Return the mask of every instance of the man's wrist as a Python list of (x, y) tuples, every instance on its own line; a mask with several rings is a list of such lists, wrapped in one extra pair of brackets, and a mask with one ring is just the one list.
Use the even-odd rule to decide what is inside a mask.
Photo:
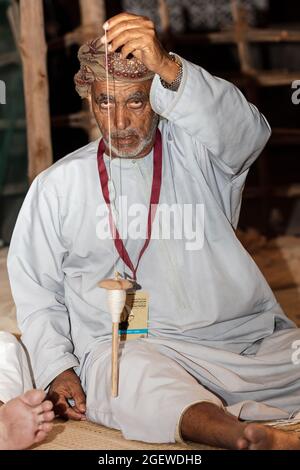
[(168, 76), (166, 72), (164, 74), (160, 74), (160, 80), (163, 87), (172, 91), (177, 91), (180, 85), (182, 77), (183, 70), (182, 69), (182, 64), (179, 58), (173, 54), (169, 54), (168, 63), (168, 69), (166, 66), (165, 71), (169, 70)]
[(48, 387), (52, 387), (51, 386), (53, 383), (54, 382), (59, 378), (60, 378), (65, 375), (69, 375), (71, 372), (72, 376), (73, 374), (77, 375), (76, 374), (73, 368), (69, 368), (61, 372), (49, 383)]
[(156, 72), (162, 80), (169, 84), (173, 82), (176, 78), (178, 73), (178, 68), (179, 68), (177, 63), (175, 63), (170, 54), (166, 54), (166, 55), (163, 60), (160, 69)]

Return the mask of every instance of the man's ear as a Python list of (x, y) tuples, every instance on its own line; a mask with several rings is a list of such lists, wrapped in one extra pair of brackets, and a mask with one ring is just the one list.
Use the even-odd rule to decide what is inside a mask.
[(90, 92), (88, 96), (86, 99), (88, 103), (89, 110), (92, 114), (93, 112), (92, 99), (91, 94)]
[(90, 140), (95, 140), (99, 139), (102, 135), (98, 124), (94, 114), (93, 107), (92, 96), (91, 91), (88, 96), (85, 99), (84, 108), (86, 112), (88, 108), (91, 114), (90, 118), (90, 122), (88, 130)]

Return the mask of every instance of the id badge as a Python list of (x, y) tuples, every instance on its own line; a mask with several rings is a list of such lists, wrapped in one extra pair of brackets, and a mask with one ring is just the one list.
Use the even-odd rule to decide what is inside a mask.
[(126, 303), (123, 311), (121, 317), (121, 321), (119, 325), (119, 330), (120, 340), (123, 341), (133, 340), (139, 338), (144, 338), (148, 336), (148, 323), (149, 301), (149, 296), (148, 292), (144, 291), (137, 291), (133, 292), (128, 292), (126, 298)]

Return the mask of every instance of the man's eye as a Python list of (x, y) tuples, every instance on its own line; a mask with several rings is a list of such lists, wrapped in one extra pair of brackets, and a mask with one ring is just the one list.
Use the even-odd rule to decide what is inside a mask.
[(106, 99), (106, 101), (102, 101), (100, 104), (100, 106), (103, 110), (104, 109), (112, 108), (112, 103), (107, 101)]
[(135, 109), (141, 108), (143, 106), (143, 102), (140, 100), (133, 100), (135, 101), (130, 101), (129, 103), (129, 107)]

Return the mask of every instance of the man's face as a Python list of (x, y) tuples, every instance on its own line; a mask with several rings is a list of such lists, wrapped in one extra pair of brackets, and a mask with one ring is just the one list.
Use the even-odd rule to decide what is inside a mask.
[(158, 122), (158, 118), (151, 108), (149, 100), (149, 95), (151, 84), (151, 80), (146, 81), (133, 84), (129, 83), (115, 82), (109, 82), (109, 99), (108, 101), (106, 82), (102, 81), (94, 82), (92, 88), (92, 105), (94, 114), (104, 139), (107, 148), (106, 153), (108, 153), (109, 136), (108, 117), (110, 115), (110, 125), (112, 156), (128, 158), (139, 158), (148, 154), (153, 146)]

